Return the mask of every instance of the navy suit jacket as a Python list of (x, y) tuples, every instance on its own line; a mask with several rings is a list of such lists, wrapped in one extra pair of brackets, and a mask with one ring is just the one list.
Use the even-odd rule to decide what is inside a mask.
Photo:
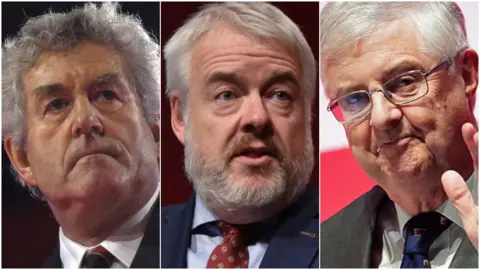
[[(305, 193), (283, 213), (276, 230), (271, 238), (266, 252), (260, 265), (260, 268), (318, 268), (319, 264), (319, 192), (318, 187), (308, 186)], [(183, 204), (166, 207), (162, 209), (162, 219), (161, 268), (186, 268), (187, 264), (186, 260), (191, 238), (191, 230), (193, 219), (195, 204), (195, 195), (193, 194), (187, 202)]]
[[(160, 259), (159, 254), (159, 200), (157, 200), (154, 205), (144, 235), (130, 267), (131, 268), (159, 268)], [(46, 260), (42, 266), (42, 268), (63, 268), (59, 252), (59, 247), (57, 246), (52, 255)]]
[[(371, 190), (354, 201), (339, 212), (321, 224), (322, 235), (321, 236), (321, 268), (369, 268), (376, 267), (372, 262), (372, 255), (371, 251), (373, 246), (378, 247), (379, 245), (378, 241), (379, 237), (374, 235), (378, 209), (381, 204), (391, 202), (385, 192), (378, 185), (371, 189)], [(478, 268), (478, 253), (473, 246), (464, 232), (462, 238), (462, 242), (457, 250), (449, 267), (452, 268)]]

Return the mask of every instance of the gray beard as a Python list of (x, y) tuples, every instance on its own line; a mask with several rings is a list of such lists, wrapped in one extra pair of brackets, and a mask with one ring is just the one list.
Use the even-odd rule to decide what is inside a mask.
[[(212, 210), (219, 209), (232, 215), (247, 216), (255, 216), (257, 220), (263, 220), (280, 212), (298, 198), (305, 190), (309, 182), (314, 165), (313, 146), (310, 127), (306, 131), (305, 148), (290, 161), (280, 155), (282, 151), (279, 150), (278, 163), (272, 163), (267, 167), (251, 167), (245, 170), (244, 175), (232, 175), (229, 171), (229, 163), (226, 158), (222, 160), (211, 159), (199, 152), (187, 125), (186, 133), (184, 155), (185, 153), (184, 163), (187, 176), (197, 193), (208, 208)], [(240, 179), (244, 177), (249, 178), (245, 182)], [(256, 181), (252, 186), (248, 183), (252, 181)]]

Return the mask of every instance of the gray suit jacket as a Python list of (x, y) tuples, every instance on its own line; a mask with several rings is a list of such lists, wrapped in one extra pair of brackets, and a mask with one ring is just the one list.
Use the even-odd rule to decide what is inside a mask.
[[(388, 202), (388, 196), (378, 185), (371, 189), (371, 190), (354, 201), (332, 217), (321, 224), (321, 239), (320, 243), (321, 247), (321, 257), (320, 262), (321, 268), (372, 268), (371, 250), (375, 243), (373, 235), (377, 216), (377, 209), (383, 203)], [(478, 268), (478, 253), (464, 233), (463, 239), (451, 263), (450, 268)]]

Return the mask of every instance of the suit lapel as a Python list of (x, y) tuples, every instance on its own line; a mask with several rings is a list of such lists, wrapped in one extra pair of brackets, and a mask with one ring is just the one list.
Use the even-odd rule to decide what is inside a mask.
[(57, 246), (54, 250), (52, 255), (42, 264), (42, 268), (61, 268), (63, 267), (62, 264), (60, 257), (59, 248), (59, 246)]
[(473, 246), (464, 231), (462, 229), (462, 242), (459, 247), (455, 253), (454, 257), (449, 267), (450, 268), (478, 268), (478, 253)]
[(147, 226), (145, 232), (144, 236), (132, 262), (131, 268), (159, 268), (160, 263), (159, 244), (159, 204), (158, 198), (155, 203)]
[(270, 240), (268, 248), (260, 266), (262, 268), (305, 268), (312, 267), (312, 263), (317, 265), (313, 267), (318, 267), (319, 231), (319, 205), (318, 188), (309, 185), (309, 187), (299, 201), (290, 208), (285, 214), (283, 220)]
[(364, 195), (320, 225), (322, 231), (320, 245), (321, 243), (321, 268), (371, 268), (371, 250), (377, 212), (377, 208), (381, 201), (387, 198), (386, 194), (380, 187), (376, 186), (371, 191)]
[(191, 235), (190, 233), (192, 224), (195, 204), (195, 196), (193, 193), (186, 204), (168, 207), (166, 211), (162, 212), (162, 247), (161, 251), (162, 253), (161, 268), (186, 268), (186, 262), (187, 252), (190, 245)]

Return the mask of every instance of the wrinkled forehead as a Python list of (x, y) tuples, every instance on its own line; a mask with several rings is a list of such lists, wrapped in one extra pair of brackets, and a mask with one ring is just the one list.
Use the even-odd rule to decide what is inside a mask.
[(250, 46), (250, 45), (272, 49), (270, 50), (280, 52), (286, 54), (291, 57), (298, 58), (294, 46), (285, 40), (270, 36), (264, 36), (257, 33), (253, 33), (249, 30), (238, 27), (222, 21), (217, 21), (211, 26), (209, 30), (201, 34), (196, 40), (192, 49), (192, 57), (201, 57), (204, 50), (214, 51), (217, 49), (225, 49), (233, 46), (244, 45)]
[(210, 71), (228, 67), (234, 71), (241, 67), (254, 66), (259, 70), (270, 70), (274, 67), (280, 70), (273, 70), (279, 72), (285, 69), (289, 69), (300, 80), (302, 72), (299, 58), (292, 48), (286, 42), (276, 38), (270, 38), (257, 35), (244, 31), (228, 25), (220, 24), (213, 29), (202, 35), (197, 41), (192, 50), (189, 69), (190, 73), (190, 83), (193, 78), (203, 77), (210, 73)]
[(387, 75), (396, 69), (412, 67), (416, 68), (424, 65), (428, 65), (431, 60), (435, 58), (435, 55), (427, 53), (423, 48), (421, 42), (411, 21), (407, 19), (401, 19), (380, 25), (378, 29), (366, 36), (358, 39), (352, 38), (352, 40), (344, 45), (334, 50), (326, 51), (322, 52), (321, 59), (321, 64), (322, 84), (325, 90), (325, 94), (329, 99), (334, 98), (350, 90), (368, 90), (369, 86), (376, 83), (380, 85)]

